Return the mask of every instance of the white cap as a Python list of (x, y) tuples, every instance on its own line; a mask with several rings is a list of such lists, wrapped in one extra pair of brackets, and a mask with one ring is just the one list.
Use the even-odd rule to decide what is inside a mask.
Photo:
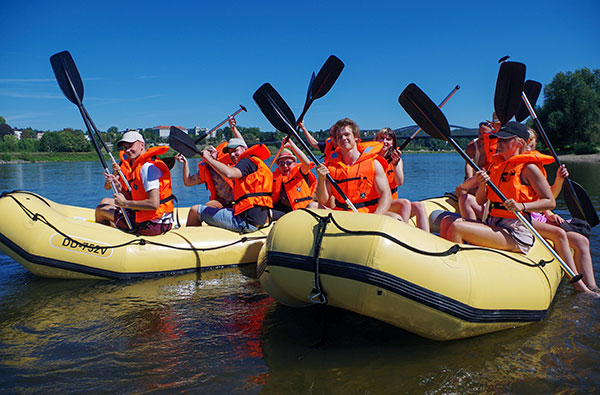
[(133, 131), (129, 131), (125, 133), (124, 133), (122, 137), (117, 143), (117, 147), (121, 147), (122, 143), (132, 143), (136, 141), (138, 141), (145, 142), (143, 136), (138, 132)]
[(240, 138), (233, 138), (228, 141), (228, 142), (227, 146), (223, 149), (223, 152), (228, 153), (229, 151), (234, 149), (240, 146), (243, 146), (247, 148), (247, 146), (244, 140)]

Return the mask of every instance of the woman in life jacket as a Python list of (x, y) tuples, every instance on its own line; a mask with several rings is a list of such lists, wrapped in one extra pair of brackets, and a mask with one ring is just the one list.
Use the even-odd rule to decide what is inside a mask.
[[(273, 204), (275, 209), (286, 213), (297, 209), (306, 207), (312, 200), (312, 197), (316, 183), (316, 177), (312, 174), (310, 170), (314, 165), (288, 136), (282, 142), (283, 148), (277, 160), (278, 167), (273, 173)], [(296, 162), (299, 157), (300, 163)]]
[[(572, 284), (577, 291), (589, 293), (593, 296), (600, 297), (600, 289), (597, 285), (595, 279), (589, 241), (589, 233), (587, 238), (580, 229), (573, 226), (572, 222), (566, 221), (563, 218), (549, 210), (542, 212), (531, 212), (532, 225), (540, 234), (544, 238), (552, 241), (554, 247), (563, 260), (571, 267), (575, 267), (577, 273), (583, 273), (583, 280)], [(569, 174), (564, 164), (557, 169), (555, 181), (551, 188), (552, 193), (555, 198), (559, 195), (565, 179)], [(537, 142), (537, 133), (532, 129), (528, 129), (530, 136), (527, 146), (528, 152), (539, 155), (544, 155), (535, 150)], [(585, 229), (589, 229), (589, 224), (585, 223), (581, 225), (588, 225)], [(554, 162), (553, 157), (548, 157), (552, 162)], [(575, 253), (571, 254), (571, 247)]]
[(388, 165), (385, 169), (386, 175), (392, 195), (392, 200), (389, 211), (387, 215), (405, 222), (408, 222), (411, 216), (416, 216), (417, 222), (417, 227), (427, 232), (430, 231), (428, 215), (422, 202), (412, 202), (406, 198), (398, 199), (398, 187), (402, 186), (404, 179), (402, 153), (398, 148), (395, 134), (391, 128), (383, 128), (377, 132), (374, 140), (383, 143), (383, 148), (379, 154)]
[[(474, 220), (460, 218), (450, 224), (443, 237), (458, 243), (468, 243), (481, 246), (518, 252), (527, 253), (534, 243), (533, 234), (516, 217), (514, 212), (520, 211), (525, 213), (553, 209), (556, 203), (549, 185), (542, 171), (543, 161), (537, 156), (526, 153), (529, 134), (525, 126), (517, 122), (508, 122), (492, 137), (498, 139), (497, 153), (492, 159), (488, 174), (484, 169), (476, 173), (478, 187), (476, 195), (477, 203), (482, 204), (489, 199), (491, 203), (490, 216), (486, 223)], [(508, 199), (503, 203), (487, 184), (489, 179)]]

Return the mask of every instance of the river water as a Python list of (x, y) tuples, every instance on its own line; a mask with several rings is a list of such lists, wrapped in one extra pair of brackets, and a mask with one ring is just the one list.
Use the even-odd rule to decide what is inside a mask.
[[(523, 327), (459, 341), (437, 342), (422, 338), (386, 324), (348, 312), (325, 307), (294, 309), (279, 305), (266, 294), (253, 276), (253, 267), (127, 282), (107, 281), (66, 281), (38, 278), (0, 252), (0, 391), (11, 393), (59, 393), (100, 392), (171, 393), (182, 392), (225, 393), (413, 393), (500, 392), (535, 393), (575, 392), (598, 393), (600, 388), (600, 301), (576, 294), (564, 280), (545, 321)], [(101, 167), (95, 162), (0, 165), (0, 191), (26, 189), (61, 203), (94, 207), (101, 197), (110, 195), (102, 187)], [(462, 181), (464, 162), (457, 154), (405, 154), (405, 184), (400, 195), (415, 200), (450, 192)], [(596, 207), (600, 207), (600, 163), (567, 163), (573, 177), (588, 191)], [(181, 181), (181, 166), (174, 167), (174, 189), (183, 207), (208, 199), (204, 187), (185, 188)], [(592, 236), (592, 256), (597, 266), (600, 261), (600, 227), (595, 227)], [(562, 200), (556, 212), (567, 215)], [(596, 266), (595, 275), (600, 281), (600, 269)]]

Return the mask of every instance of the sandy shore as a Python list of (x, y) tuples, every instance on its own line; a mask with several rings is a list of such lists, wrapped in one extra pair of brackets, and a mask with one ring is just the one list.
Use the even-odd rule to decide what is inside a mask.
[(597, 154), (577, 155), (573, 154), (563, 155), (559, 155), (559, 158), (561, 162), (600, 162), (600, 153), (595, 153)]

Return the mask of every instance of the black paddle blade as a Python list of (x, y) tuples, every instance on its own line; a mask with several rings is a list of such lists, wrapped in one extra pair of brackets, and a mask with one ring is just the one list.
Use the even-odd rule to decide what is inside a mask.
[(526, 67), (523, 63), (506, 61), (501, 63), (497, 79), (494, 97), (494, 109), (498, 118), (502, 125), (509, 121), (517, 112), (522, 101), (521, 94), (523, 90), (525, 78)]
[(447, 141), (451, 135), (448, 121), (442, 112), (434, 102), (416, 85), (411, 82), (400, 95), (398, 100), (400, 104), (408, 114), (416, 123), (423, 130), (430, 135), (435, 138)]
[(344, 63), (340, 59), (333, 55), (331, 55), (326, 61), (317, 74), (311, 81), (307, 95), (307, 99), (302, 112), (298, 119), (298, 122), (302, 121), (308, 109), (315, 100), (322, 97), (329, 92), (333, 85), (336, 81), (344, 67)]
[[(597, 213), (588, 194), (582, 186), (573, 180), (570, 180), (574, 190), (576, 197), (572, 195), (571, 189), (565, 186), (563, 188), (563, 197), (571, 215), (575, 217), (586, 221), (593, 227), (600, 223)], [(578, 207), (576, 199), (578, 199), (583, 213)]]
[[(527, 80), (524, 85), (523, 91), (527, 97), (532, 107), (534, 108), (537, 100), (541, 91), (542, 84), (536, 81), (531, 80)], [(523, 100), (521, 100), (520, 106), (515, 116), (516, 122), (521, 122), (527, 118), (530, 114)]]
[(317, 74), (312, 85), (312, 100), (314, 100), (324, 96), (329, 91), (336, 81), (344, 67), (344, 63), (340, 59), (333, 55), (331, 55)]
[(84, 95), (84, 87), (79, 73), (72, 57), (68, 51), (63, 51), (51, 56), (50, 59), (51, 65), (57, 81), (61, 90), (68, 100), (77, 105), (81, 105)]
[(289, 135), (295, 131), (296, 120), (293, 113), (285, 101), (281, 97), (277, 91), (268, 83), (264, 83), (253, 95), (253, 98), (261, 111), (273, 126), (278, 130)]
[(195, 154), (200, 153), (197, 149), (194, 141), (187, 133), (176, 127), (170, 126), (170, 132), (168, 142), (171, 148), (187, 157), (193, 157)]

